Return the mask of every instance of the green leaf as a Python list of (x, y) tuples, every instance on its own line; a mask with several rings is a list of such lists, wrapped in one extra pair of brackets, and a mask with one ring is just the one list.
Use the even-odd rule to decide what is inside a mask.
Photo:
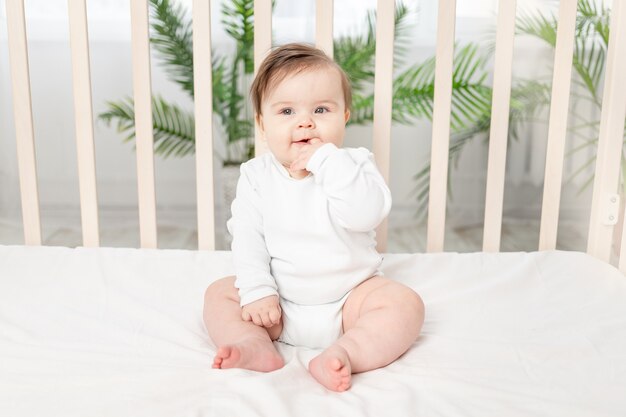
[(175, 4), (169, 0), (150, 0), (152, 34), (150, 39), (156, 50), (160, 61), (173, 81), (178, 84), (193, 98), (194, 94), (193, 65), (192, 24), (186, 15), (185, 10), (180, 4)]
[(222, 5), (222, 22), (225, 26), (226, 32), (235, 40), (237, 47), (236, 56), (234, 60), (237, 64), (242, 61), (245, 74), (252, 74), (254, 70), (253, 43), (254, 39), (254, 0), (231, 0), (231, 3), (225, 2)]
[[(155, 154), (165, 157), (172, 156), (181, 157), (195, 152), (195, 124), (193, 114), (185, 111), (174, 105), (169, 103), (160, 96), (153, 96), (152, 101), (153, 133)], [(127, 97), (120, 101), (108, 103), (108, 110), (100, 114), (100, 118), (109, 126), (115, 122), (118, 132), (126, 134), (124, 142), (135, 142), (135, 124), (134, 103), (132, 98)]]
[[(376, 11), (370, 11), (367, 15), (367, 30), (365, 34), (354, 36), (342, 36), (334, 41), (334, 59), (346, 73), (350, 80), (355, 95), (364, 94), (364, 90), (370, 86), (374, 78), (374, 65), (376, 42), (375, 38), (376, 30)], [(401, 2), (397, 2), (395, 10), (394, 23), (394, 65), (399, 66), (402, 62), (402, 58), (406, 53), (410, 44), (409, 29), (407, 22), (411, 12), (408, 7)]]

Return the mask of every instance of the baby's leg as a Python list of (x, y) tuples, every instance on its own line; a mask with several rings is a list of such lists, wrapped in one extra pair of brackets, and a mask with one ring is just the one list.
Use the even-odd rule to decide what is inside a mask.
[(370, 370), (386, 366), (405, 353), (417, 338), (424, 320), (424, 306), (420, 297), (411, 289), (401, 284), (382, 277), (374, 277), (364, 282), (355, 288), (348, 298), (342, 312), (343, 318), (344, 334), (339, 340), (311, 361), (309, 365), (310, 372), (321, 383), (329, 389), (337, 391), (344, 391), (350, 387), (351, 374)]
[(256, 371), (269, 372), (280, 368), (284, 365), (284, 361), (271, 341), (278, 338), (282, 330), (282, 323), (268, 329), (258, 326), (251, 322), (242, 320), (240, 301), (237, 290), (234, 286), (235, 277), (228, 277), (212, 283), (205, 292), (204, 321), (210, 337), (218, 348), (213, 364), (213, 368), (242, 368)]

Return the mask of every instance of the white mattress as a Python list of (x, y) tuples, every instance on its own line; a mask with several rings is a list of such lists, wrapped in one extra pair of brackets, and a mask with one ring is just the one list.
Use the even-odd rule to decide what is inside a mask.
[(209, 343), (201, 316), (204, 290), (210, 282), (233, 272), (230, 253), (163, 250), (106, 249), (0, 246), (0, 416), (151, 416), (429, 416), (626, 416), (626, 279), (616, 269), (577, 252), (386, 255), (384, 269), (387, 276), (408, 284), (421, 294), (426, 304), (426, 318), (421, 337), (401, 359), (385, 368), (354, 376), (353, 387), (346, 393), (328, 392), (307, 373), (307, 363), (318, 351), (277, 344), (287, 363), (282, 370), (265, 374), (242, 370), (211, 370), (214, 347)]

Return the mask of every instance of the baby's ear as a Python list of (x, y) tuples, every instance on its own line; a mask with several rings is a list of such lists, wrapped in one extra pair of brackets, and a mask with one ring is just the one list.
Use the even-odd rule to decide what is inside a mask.
[(350, 117), (351, 114), (349, 110), (346, 110), (344, 114), (344, 119), (346, 124), (349, 121)]

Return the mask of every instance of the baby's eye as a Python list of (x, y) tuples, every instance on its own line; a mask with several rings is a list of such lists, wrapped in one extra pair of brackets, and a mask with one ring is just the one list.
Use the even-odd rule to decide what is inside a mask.
[(280, 111), (281, 114), (286, 115), (291, 115), (293, 114), (293, 110), (290, 108), (285, 108)]
[(329, 109), (325, 107), (319, 107), (315, 109), (315, 113), (320, 114), (321, 114), (325, 113), (329, 111)]

